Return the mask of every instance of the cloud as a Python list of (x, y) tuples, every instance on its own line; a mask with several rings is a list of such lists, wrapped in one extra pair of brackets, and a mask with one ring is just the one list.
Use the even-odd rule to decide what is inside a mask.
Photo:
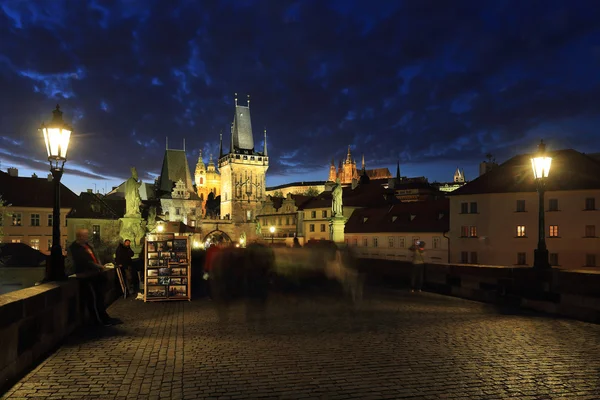
[(233, 114), (233, 93), (250, 94), (255, 144), (260, 145), (263, 129), (267, 127), (270, 160), (269, 177), (296, 177), (301, 172), (309, 180), (326, 179), (331, 158), (344, 159), (349, 144), (357, 160), (364, 154), (368, 167), (393, 166), (398, 158), (414, 172), (421, 168), (437, 180), (450, 175), (448, 164), (475, 165), (490, 151), (499, 159), (532, 147), (542, 134), (548, 143), (599, 152), (600, 139), (591, 127), (600, 117), (600, 77), (597, 73), (600, 61), (600, 10), (580, 3), (458, 0), (450, 3), (431, 0), (400, 2), (324, 1), (233, 1), (203, 2), (150, 0), (103, 2), (4, 2), (0, 8), (0, 79), (4, 95), (0, 96), (0, 151), (5, 162), (46, 170), (42, 142), (36, 127), (49, 119), (56, 102), (60, 102), (65, 118), (75, 126), (67, 168), (89, 178), (127, 179), (132, 164), (150, 181), (161, 168), (166, 136), (173, 148), (185, 140), (192, 170), (199, 150), (217, 155), (221, 130), (226, 151), (229, 147), (229, 129)]

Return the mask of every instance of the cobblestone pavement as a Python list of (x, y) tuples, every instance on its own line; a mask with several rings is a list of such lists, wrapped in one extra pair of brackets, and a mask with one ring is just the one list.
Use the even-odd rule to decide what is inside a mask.
[(492, 306), (438, 295), (396, 292), (369, 298), (355, 311), (337, 297), (280, 296), (271, 298), (264, 326), (246, 323), (245, 308), (240, 304), (232, 308), (230, 324), (220, 329), (212, 303), (202, 300), (190, 302), (148, 303), (132, 300), (118, 300), (108, 311), (125, 322), (121, 325), (74, 335), (59, 349), (6, 393), (4, 399), (39, 397), (83, 399), (193, 399), (197, 398), (248, 399), (260, 398), (389, 399), (556, 399), (561, 398), (600, 399), (600, 326), (534, 314), (504, 312)]

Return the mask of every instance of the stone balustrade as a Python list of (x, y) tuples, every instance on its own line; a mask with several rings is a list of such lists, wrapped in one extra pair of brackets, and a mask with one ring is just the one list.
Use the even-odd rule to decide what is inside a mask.
[[(511, 305), (569, 317), (589, 322), (600, 323), (600, 269), (562, 270), (554, 268), (546, 271), (536, 271), (530, 267), (447, 264), (425, 264), (424, 289), (442, 294), (501, 305)], [(406, 285), (410, 284), (411, 264), (406, 262), (376, 259), (360, 259), (360, 268), (367, 276), (369, 280), (394, 285)]]
[[(87, 317), (87, 309), (81, 300), (81, 287), (85, 278), (90, 276), (80, 274), (63, 282), (52, 282), (0, 295), (0, 392), (38, 363), (49, 353), (55, 349), (63, 339), (84, 323)], [(112, 268), (104, 272), (108, 281), (105, 297), (106, 304), (110, 304), (116, 297), (118, 293), (115, 283), (115, 272)]]

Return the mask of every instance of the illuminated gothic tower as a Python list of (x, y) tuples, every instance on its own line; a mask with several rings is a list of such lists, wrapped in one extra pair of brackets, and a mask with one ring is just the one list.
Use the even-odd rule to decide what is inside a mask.
[(238, 105), (237, 93), (235, 99), (235, 113), (231, 129), (231, 140), (229, 153), (223, 155), (222, 142), (222, 136), (220, 142), (219, 169), (221, 173), (221, 204), (220, 213), (222, 218), (230, 218), (236, 222), (253, 221), (265, 200), (266, 173), (268, 164), (266, 129), (264, 133), (264, 145), (263, 152), (255, 152), (250, 113), (250, 100), (248, 95), (247, 106)]
[(202, 215), (205, 215), (205, 211), (206, 201), (210, 192), (214, 193), (215, 197), (220, 195), (221, 191), (221, 178), (219, 172), (217, 171), (211, 154), (207, 168), (205, 165), (202, 156), (202, 151), (200, 151), (199, 156), (194, 175), (197, 193), (200, 198), (201, 198), (203, 211)]

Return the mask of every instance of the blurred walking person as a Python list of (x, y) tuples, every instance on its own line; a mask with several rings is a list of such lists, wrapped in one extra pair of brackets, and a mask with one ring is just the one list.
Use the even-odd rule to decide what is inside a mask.
[(133, 269), (132, 257), (134, 256), (134, 252), (131, 248), (131, 243), (129, 239), (126, 239), (124, 242), (119, 244), (116, 250), (115, 255), (115, 262), (118, 268), (120, 268), (122, 273), (125, 278), (126, 283), (126, 287), (130, 295), (136, 295), (137, 290), (135, 290), (136, 274)]
[(416, 291), (421, 292), (424, 278), (424, 268), (425, 242), (417, 240), (414, 245), (409, 248), (413, 254), (412, 264), (411, 279), (411, 293)]

